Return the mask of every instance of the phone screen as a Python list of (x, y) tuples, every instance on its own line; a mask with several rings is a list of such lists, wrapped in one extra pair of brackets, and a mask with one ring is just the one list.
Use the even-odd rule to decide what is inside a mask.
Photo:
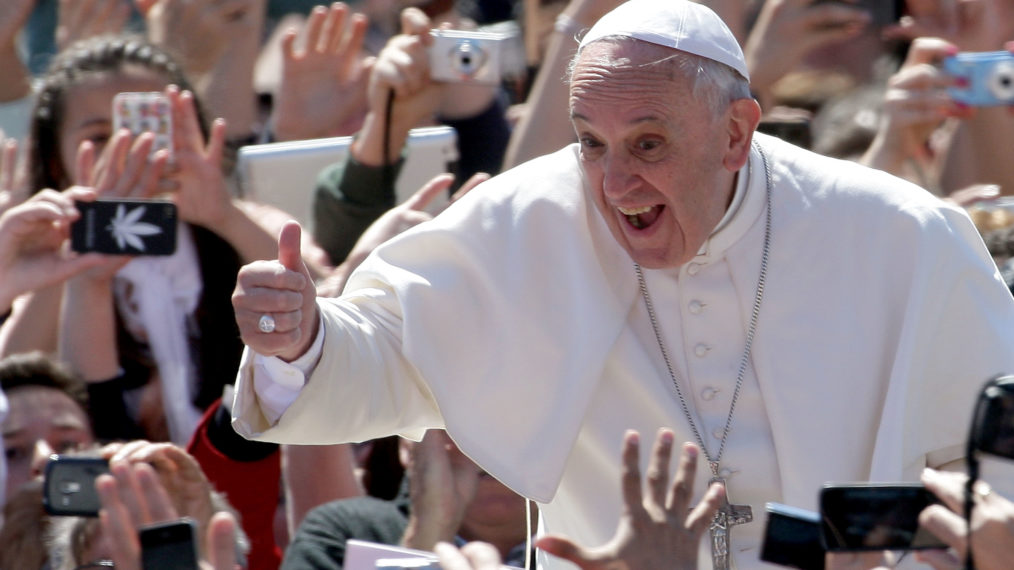
[(187, 518), (147, 526), (140, 529), (139, 534), (142, 550), (142, 567), (146, 570), (199, 570), (196, 540), (196, 526), (193, 520)]
[(91, 202), (76, 202), (75, 206), (81, 214), (80, 218), (71, 225), (71, 250), (79, 252), (94, 252), (118, 255), (170, 255), (175, 251), (176, 243), (177, 213), (176, 207), (172, 202), (161, 200), (138, 200), (101, 199)]
[(827, 551), (904, 550), (930, 548), (947, 548), (940, 540), (919, 526), (918, 517), (921, 511), (938, 500), (920, 484), (842, 484), (825, 486), (821, 491), (820, 502), (822, 525), (822, 537)]

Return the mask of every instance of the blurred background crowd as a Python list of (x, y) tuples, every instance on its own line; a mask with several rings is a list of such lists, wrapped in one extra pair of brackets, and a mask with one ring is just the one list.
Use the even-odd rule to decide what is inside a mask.
[[(437, 541), (484, 540), (520, 566), (529, 530), (524, 501), (470, 463), (442, 433), (431, 433), (419, 444), (392, 438), (353, 445), (293, 448), (243, 440), (229, 426), (229, 394), (242, 350), (230, 299), (241, 264), (275, 257), (277, 230), (291, 217), (307, 223), (302, 252), (325, 295), (337, 295), (349, 274), (376, 245), (432, 215), (430, 204), (523, 162), (575, 141), (567, 109), (566, 69), (580, 35), (619, 0), (358, 0), (321, 6), (312, 0), (4, 0), (0, 5), (0, 309), (0, 383), (8, 408), (2, 425), (6, 465), (0, 568), (74, 568), (112, 556), (116, 541), (103, 539), (106, 520), (49, 517), (41, 510), (41, 475), (51, 453), (95, 454), (133, 465), (151, 465), (177, 513), (190, 515), (207, 532), (221, 510), (240, 520), (243, 556), (251, 568), (341, 568), (348, 536), (430, 550)], [(947, 89), (962, 85), (940, 65), (957, 52), (1014, 50), (1014, 0), (701, 0), (721, 15), (742, 43), (763, 115), (760, 130), (823, 154), (859, 162), (909, 180), (968, 211), (1012, 289), (1014, 282), (1014, 112), (1003, 106), (973, 108), (953, 100)], [(78, 216), (73, 202), (96, 197), (170, 197), (180, 218), (176, 253), (166, 258), (67, 254), (66, 227)], [(312, 212), (284, 211), (239, 174), (245, 147), (339, 137), (347, 155), (312, 175), (316, 183), (275, 189), (305, 197)], [(506, 33), (495, 82), (434, 80), (433, 28)], [(153, 151), (154, 138), (113, 129), (113, 98), (120, 92), (163, 92), (170, 106), (172, 151)], [(401, 202), (395, 189), (411, 156), (414, 129), (439, 125), (453, 128), (456, 158), (433, 180), (407, 180), (420, 190)], [(119, 470), (117, 485), (151, 476)]]

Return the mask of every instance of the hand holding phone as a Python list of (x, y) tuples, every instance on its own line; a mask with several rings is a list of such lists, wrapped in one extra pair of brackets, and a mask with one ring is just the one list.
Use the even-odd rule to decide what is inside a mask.
[(921, 484), (897, 483), (876, 484), (870, 483), (825, 484), (820, 493), (821, 536), (827, 552), (850, 552), (880, 550), (902, 550), (948, 548), (945, 544), (918, 524), (918, 515), (928, 506), (939, 502), (936, 497)]

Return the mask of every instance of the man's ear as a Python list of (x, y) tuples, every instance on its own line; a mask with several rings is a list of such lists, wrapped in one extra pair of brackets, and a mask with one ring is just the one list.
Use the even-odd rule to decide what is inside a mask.
[(757, 101), (751, 98), (736, 99), (731, 103), (726, 115), (728, 140), (728, 147), (722, 164), (731, 172), (735, 172), (744, 166), (749, 156), (753, 133), (760, 121), (761, 115), (761, 110)]

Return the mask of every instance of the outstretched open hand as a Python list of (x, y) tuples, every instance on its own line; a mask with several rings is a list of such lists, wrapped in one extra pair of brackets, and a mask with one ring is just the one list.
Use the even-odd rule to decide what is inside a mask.
[(639, 466), (639, 433), (630, 431), (625, 435), (622, 456), (622, 491), (624, 511), (613, 539), (600, 547), (587, 548), (561, 536), (546, 536), (537, 541), (536, 546), (551, 554), (565, 559), (585, 570), (604, 570), (614, 568), (676, 568), (690, 570), (696, 569), (699, 541), (718, 509), (725, 490), (720, 484), (712, 484), (698, 505), (690, 509), (699, 448), (691, 443), (684, 444), (675, 476), (670, 483), (669, 468), (674, 438), (673, 432), (662, 428), (656, 437), (646, 476), (646, 494), (642, 489), (642, 478)]

